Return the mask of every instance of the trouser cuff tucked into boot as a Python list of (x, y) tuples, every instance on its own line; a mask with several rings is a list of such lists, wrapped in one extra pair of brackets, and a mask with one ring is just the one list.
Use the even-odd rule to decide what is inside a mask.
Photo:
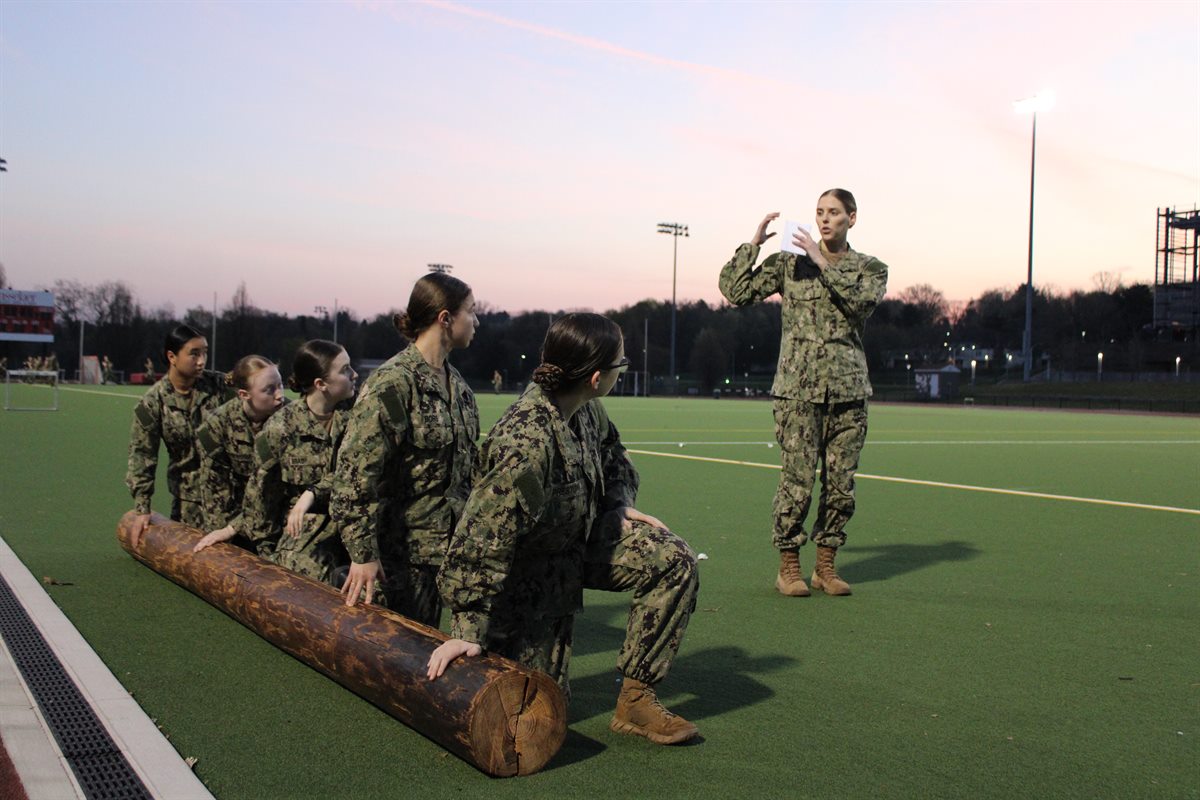
[(658, 699), (652, 686), (629, 677), (625, 677), (618, 697), (616, 710), (610, 724), (610, 729), (615, 732), (644, 736), (656, 744), (676, 744), (684, 742), (696, 736), (699, 731), (694, 724), (664, 708)]

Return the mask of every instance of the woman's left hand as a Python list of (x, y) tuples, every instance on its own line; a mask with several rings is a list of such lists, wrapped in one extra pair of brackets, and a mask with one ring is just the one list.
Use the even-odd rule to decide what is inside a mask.
[(818, 268), (823, 270), (828, 267), (828, 262), (821, 252), (819, 244), (804, 228), (798, 228), (793, 238), (793, 244), (803, 249), (808, 257)]
[(305, 490), (300, 496), (288, 514), (285, 530), (287, 534), (294, 538), (298, 537), (303, 529), (304, 517), (314, 502), (315, 496), (311, 490)]
[(428, 663), (427, 677), (431, 681), (442, 675), (449, 664), (461, 656), (476, 657), (482, 653), (482, 648), (480, 644), (458, 639), (449, 639), (434, 650)]
[(632, 507), (623, 507), (619, 510), (625, 522), (624, 525), (628, 528), (629, 522), (641, 522), (663, 530), (669, 530), (669, 528), (660, 520), (650, 515), (643, 513)]

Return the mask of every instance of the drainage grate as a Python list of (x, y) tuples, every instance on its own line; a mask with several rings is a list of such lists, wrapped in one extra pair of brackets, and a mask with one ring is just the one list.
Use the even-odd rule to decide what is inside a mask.
[(119, 750), (89, 705), (66, 673), (61, 664), (14, 595), (8, 583), (0, 575), (0, 633), (73, 772), (86, 797), (90, 800), (148, 800), (152, 797)]

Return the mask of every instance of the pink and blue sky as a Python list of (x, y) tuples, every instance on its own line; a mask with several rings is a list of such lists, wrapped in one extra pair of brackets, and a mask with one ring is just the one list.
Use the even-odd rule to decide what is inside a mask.
[(1099, 272), (1133, 283), (1154, 280), (1156, 207), (1193, 208), (1200, 200), (1200, 2), (833, 3), (81, 2), (6, 0), (0, 4), (0, 152), (10, 171), (0, 176), (0, 259), (14, 288), (46, 287), (56, 279), (129, 281), (145, 307), (225, 304), (243, 279), (256, 305), (296, 314), (334, 302), (367, 316), (401, 305), (427, 263), (448, 263), (492, 308), (612, 308), (645, 298), (670, 299), (672, 239), (654, 232), (659, 221), (688, 223), (692, 235), (679, 241), (678, 298), (716, 301), (718, 269), (769, 210), (808, 220), (821, 190), (840, 185), (856, 193), (861, 210), (850, 244), (889, 263), (891, 292), (928, 282), (958, 300), (1025, 281), (1031, 118), (1013, 113), (1012, 101), (1051, 87), (1057, 106), (1038, 118), (1035, 283), (1061, 290), (1093, 288)]

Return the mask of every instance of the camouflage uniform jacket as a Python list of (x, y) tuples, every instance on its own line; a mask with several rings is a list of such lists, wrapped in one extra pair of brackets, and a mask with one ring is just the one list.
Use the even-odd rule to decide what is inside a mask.
[(210, 531), (232, 525), (235, 532), (243, 535), (247, 533), (242, 517), (242, 505), (247, 482), (255, 470), (254, 457), (255, 438), (262, 426), (251, 421), (244, 412), (241, 399), (235, 396), (208, 415), (196, 432), (201, 456), (201, 485), (205, 524)]
[(741, 245), (720, 273), (719, 289), (728, 301), (736, 306), (761, 301), (776, 293), (782, 294), (782, 346), (771, 394), (777, 397), (821, 403), (845, 402), (867, 398), (872, 394), (862, 340), (865, 322), (885, 294), (888, 267), (876, 258), (849, 250), (835, 257), (822, 249), (831, 265), (822, 271), (808, 257), (782, 252), (768, 256), (758, 270), (753, 269), (760, 249), (749, 243)]
[(314, 492), (314, 502), (306, 515), (301, 536), (314, 542), (327, 538), (335, 529), (328, 522), (328, 509), (336, 455), (345, 432), (348, 411), (340, 407), (334, 411), (329, 431), (313, 414), (302, 398), (282, 408), (269, 419), (255, 441), (254, 454), (255, 469), (247, 484), (243, 506), (244, 534), (255, 543), (261, 556), (270, 556), (282, 534), (288, 514), (298, 498), (309, 488)]
[(635, 507), (640, 478), (620, 439), (619, 431), (609, 418), (605, 409), (598, 399), (590, 402), (576, 414), (587, 413), (592, 419), (596, 429), (602, 468), (603, 495), (599, 509), (600, 515), (621, 507)]
[(196, 443), (196, 432), (207, 415), (232, 396), (233, 390), (226, 386), (223, 374), (204, 370), (187, 396), (177, 394), (168, 377), (164, 376), (150, 388), (135, 407), (131, 429), (126, 485), (130, 488), (137, 513), (149, 513), (154, 489), (160, 442), (166, 446), (169, 458), (167, 478), (169, 491), (173, 496), (198, 503), (202, 498), (200, 475), (200, 456)]
[(466, 501), (477, 452), (480, 418), (473, 393), (457, 370), (446, 362), (449, 392), (415, 346), (410, 346), (371, 373), (348, 417), (344, 440), (338, 452), (330, 507), (350, 557), (357, 563), (373, 561), (386, 554), (388, 559), (417, 564), (439, 564), (454, 526)]
[[(491, 634), (502, 637), (546, 620), (572, 615), (582, 606), (585, 541), (595, 519), (608, 508), (632, 503), (637, 478), (599, 401), (591, 401), (566, 422), (548, 396), (535, 383), (501, 417), (483, 445), (477, 479), (442, 566), (438, 582), (443, 597), (452, 612), (451, 636), (485, 644)], [(606, 466), (614, 477), (607, 489), (604, 479)], [(608, 445), (608, 458), (601, 444)]]

